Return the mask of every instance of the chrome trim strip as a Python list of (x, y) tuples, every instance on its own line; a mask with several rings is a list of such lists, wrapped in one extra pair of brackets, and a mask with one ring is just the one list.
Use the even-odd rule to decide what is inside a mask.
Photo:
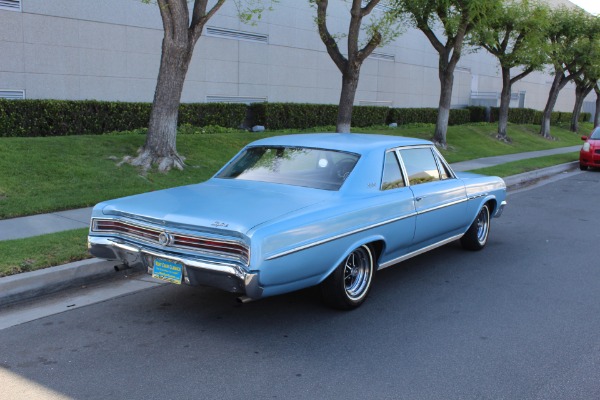
[(383, 269), (398, 263), (407, 259), (411, 258), (429, 251), (438, 247), (440, 247), (451, 242), (461, 238), (465, 234), (460, 234), (449, 238), (433, 244), (420, 249), (397, 258), (386, 262), (380, 265), (378, 270)]
[(282, 252), (273, 255), (266, 258), (267, 261), (300, 251), (313, 247), (335, 240), (361, 232), (374, 228), (398, 221), (418, 215), (415, 211), (413, 213), (371, 225), (344, 233), (304, 245)]
[(468, 199), (471, 200), (479, 198), (488, 196), (490, 194), (486, 192), (485, 193), (481, 193), (474, 195), (469, 196)]
[(417, 215), (423, 214), (437, 210), (447, 207), (462, 203), (467, 201), (470, 199), (464, 198), (447, 203), (437, 206), (425, 210), (419, 211), (417, 211)]
[(400, 217), (399, 217), (361, 228), (341, 234), (304, 245), (282, 252), (275, 254), (266, 258), (267, 261), (310, 248), (357, 233), (398, 221), (430, 212), (447, 207), (462, 203), (469, 200), (465, 198), (428, 209), (423, 211), (419, 211)]
[(457, 177), (455, 173), (436, 146), (434, 145), (432, 148), (435, 154), (437, 155), (436, 160), (437, 161), (441, 162), (446, 167), (449, 172), (450, 170), (451, 175), (448, 179), (457, 179)]
[(167, 245), (168, 248), (176, 249), (189, 250), (198, 254), (204, 254), (210, 256), (220, 256), (232, 260), (238, 260), (246, 266), (250, 264), (251, 254), (250, 247), (242, 241), (233, 239), (228, 239), (220, 237), (202, 236), (194, 235), (172, 230), (167, 230), (166, 227), (157, 228), (153, 226), (145, 225), (135, 222), (131, 222), (122, 218), (105, 217), (101, 218), (92, 218), (91, 231), (100, 234), (112, 234), (143, 242), (152, 245), (161, 245), (157, 238), (156, 242), (151, 238), (126, 233), (118, 230), (110, 229), (97, 229), (97, 221), (115, 221), (144, 230), (155, 232), (157, 237), (162, 233), (166, 233), (175, 236), (195, 240), (220, 242), (227, 245), (238, 246), (246, 250), (246, 254), (241, 254), (235, 251), (228, 252), (214, 249), (172, 244)]

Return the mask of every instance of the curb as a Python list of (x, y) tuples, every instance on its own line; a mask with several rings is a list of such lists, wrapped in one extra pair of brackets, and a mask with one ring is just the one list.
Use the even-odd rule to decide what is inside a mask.
[(571, 162), (554, 166), (523, 173), (504, 178), (507, 187), (507, 191), (511, 191), (532, 185), (544, 179), (577, 169), (579, 165), (578, 161)]
[[(25, 273), (0, 278), (0, 308), (8, 305), (61, 291), (67, 289), (89, 284), (101, 280), (116, 276), (114, 266), (116, 261), (106, 261), (94, 258), (85, 260)], [(507, 189), (511, 191), (532, 185), (544, 179), (566, 172), (577, 169), (579, 164), (575, 162), (568, 163), (511, 176), (505, 178)]]
[(95, 258), (62, 265), (0, 278), (0, 307), (45, 295), (87, 284), (100, 280), (115, 276), (114, 261), (106, 261)]

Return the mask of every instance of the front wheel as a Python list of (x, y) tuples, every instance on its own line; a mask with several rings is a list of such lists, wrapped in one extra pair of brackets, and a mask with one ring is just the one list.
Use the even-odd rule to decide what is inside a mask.
[(348, 310), (356, 308), (364, 302), (370, 290), (371, 286), (374, 269), (374, 259), (371, 249), (366, 245), (362, 245), (351, 252), (341, 264), (321, 284), (321, 290), (324, 302), (330, 306), (339, 309)]
[(487, 243), (490, 229), (490, 212), (489, 207), (486, 203), (481, 209), (470, 227), (461, 239), (461, 243), (464, 248), (470, 250), (480, 250), (484, 248)]
[(588, 169), (588, 166), (583, 164), (584, 163), (581, 163), (579, 164), (580, 170), (585, 171)]

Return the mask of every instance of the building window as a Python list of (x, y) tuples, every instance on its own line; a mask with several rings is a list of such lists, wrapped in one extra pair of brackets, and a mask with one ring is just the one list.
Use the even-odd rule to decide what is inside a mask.
[(21, 100), (25, 99), (25, 91), (23, 90), (16, 90), (0, 89), (0, 99)]
[(264, 43), (268, 43), (268, 35), (264, 34), (248, 32), (239, 31), (228, 29), (212, 27), (207, 27), (206, 32), (206, 36), (217, 37), (222, 38), (257, 42)]
[(6, 10), (22, 12), (21, 5), (21, 0), (0, 0), (0, 10)]
[(374, 59), (386, 61), (395, 61), (395, 55), (393, 54), (378, 52), (373, 51), (369, 57), (370, 59)]

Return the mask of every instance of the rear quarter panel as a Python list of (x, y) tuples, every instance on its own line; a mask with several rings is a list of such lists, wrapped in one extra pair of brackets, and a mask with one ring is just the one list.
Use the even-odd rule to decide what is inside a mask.
[(398, 256), (407, 251), (413, 238), (415, 226), (414, 213), (414, 202), (409, 188), (402, 188), (391, 193), (379, 193), (375, 195), (350, 197), (342, 196), (336, 201), (309, 208), (298, 214), (258, 227), (250, 233), (252, 244), (251, 269), (260, 271), (260, 283), (265, 289), (265, 295), (279, 293), (317, 284), (327, 277), (352, 250), (363, 244), (380, 241), (381, 261)]

